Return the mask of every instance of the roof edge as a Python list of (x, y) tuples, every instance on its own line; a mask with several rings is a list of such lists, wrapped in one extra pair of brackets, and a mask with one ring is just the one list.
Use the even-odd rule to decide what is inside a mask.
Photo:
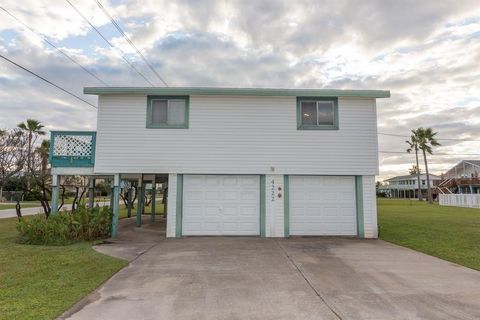
[(236, 88), (214, 87), (84, 87), (84, 94), (97, 95), (124, 94), (159, 95), (231, 95), (254, 96), (294, 96), (317, 97), (356, 97), (379, 98), (390, 98), (390, 91), (386, 90), (354, 90), (332, 89), (292, 89), (270, 88)]

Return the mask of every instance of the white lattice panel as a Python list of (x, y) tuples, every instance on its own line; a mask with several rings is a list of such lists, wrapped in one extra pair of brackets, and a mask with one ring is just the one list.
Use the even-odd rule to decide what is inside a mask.
[(55, 136), (53, 150), (53, 156), (60, 156), (83, 157), (92, 157), (93, 137), (89, 135), (59, 135)]

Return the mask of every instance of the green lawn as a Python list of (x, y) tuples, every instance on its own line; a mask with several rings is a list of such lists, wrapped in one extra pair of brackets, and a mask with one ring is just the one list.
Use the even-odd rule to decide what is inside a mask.
[(438, 206), (438, 204), (430, 205), (424, 202), (404, 200), (378, 199), (378, 208), (379, 235), (381, 239), (419, 251), (475, 269), (480, 270), (480, 209)]
[(106, 256), (93, 250), (90, 243), (79, 243), (63, 247), (36, 246), (22, 245), (15, 243), (17, 232), (15, 228), (16, 218), (0, 219), (0, 319), (52, 319), (59, 315), (66, 310), (73, 304), (92, 291), (117, 271), (127, 265), (126, 261)]
[[(156, 210), (155, 210), (157, 215), (163, 215), (164, 213), (164, 205), (160, 202), (162, 201), (157, 201), (156, 204)], [(120, 204), (119, 217), (120, 219), (128, 217), (127, 216), (127, 209), (125, 205), (123, 203), (121, 206)], [(146, 206), (145, 209), (144, 214), (151, 214), (151, 206)], [(136, 216), (136, 202), (135, 204), (135, 208), (133, 209), (132, 210), (132, 217), (135, 216)]]
[[(33, 201), (31, 202), (21, 202), (21, 208), (39, 207), (41, 206), (40, 202)], [(16, 207), (16, 203), (8, 202), (4, 202), (6, 203), (0, 203), (0, 210), (7, 209), (13, 209)]]

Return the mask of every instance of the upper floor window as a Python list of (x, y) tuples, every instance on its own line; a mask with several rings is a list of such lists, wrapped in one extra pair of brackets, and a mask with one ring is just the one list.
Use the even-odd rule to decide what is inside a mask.
[(297, 129), (314, 130), (320, 130), (324, 129), (329, 130), (335, 130), (339, 128), (338, 123), (338, 98), (327, 98), (297, 97)]
[(185, 96), (149, 96), (147, 99), (147, 128), (188, 128), (189, 112), (189, 97)]

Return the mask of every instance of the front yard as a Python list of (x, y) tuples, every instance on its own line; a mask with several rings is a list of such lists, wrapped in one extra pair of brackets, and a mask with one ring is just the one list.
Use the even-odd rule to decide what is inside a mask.
[(80, 299), (93, 290), (117, 271), (127, 265), (126, 261), (106, 256), (93, 250), (90, 243), (79, 243), (68, 246), (37, 246), (23, 245), (15, 243), (17, 232), (15, 228), (17, 218), (0, 219), (0, 319), (51, 319), (59, 315)]
[(438, 204), (428, 205), (428, 203), (415, 200), (402, 200), (378, 199), (378, 211), (379, 235), (381, 239), (419, 251), (475, 269), (480, 270), (480, 209), (438, 206)]

